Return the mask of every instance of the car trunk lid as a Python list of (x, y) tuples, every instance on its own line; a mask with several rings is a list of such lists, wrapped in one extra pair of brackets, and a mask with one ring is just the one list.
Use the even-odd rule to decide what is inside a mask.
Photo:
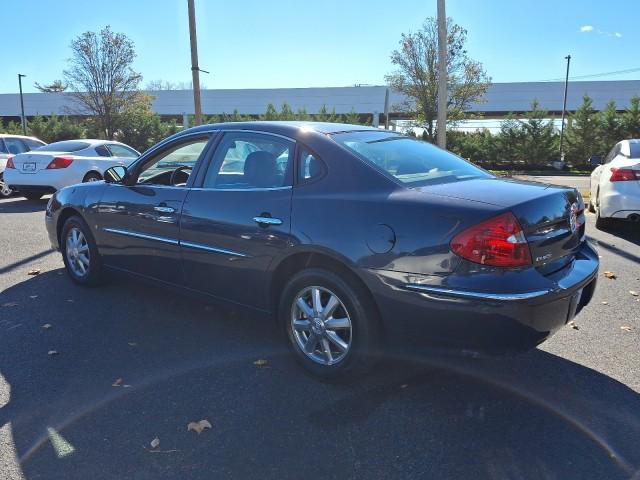
[(55, 156), (68, 155), (63, 152), (29, 152), (20, 154), (13, 157), (13, 162), (16, 170), (22, 173), (29, 174), (38, 172), (38, 171), (46, 169)]

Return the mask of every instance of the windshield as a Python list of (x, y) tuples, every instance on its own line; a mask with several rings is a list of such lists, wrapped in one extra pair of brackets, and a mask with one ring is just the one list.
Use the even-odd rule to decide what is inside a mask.
[(380, 170), (390, 175), (408, 186), (418, 186), (464, 180), (472, 178), (484, 177), (491, 178), (490, 174), (457, 156), (428, 143), (392, 132), (384, 131), (361, 131), (335, 134), (333, 139)]

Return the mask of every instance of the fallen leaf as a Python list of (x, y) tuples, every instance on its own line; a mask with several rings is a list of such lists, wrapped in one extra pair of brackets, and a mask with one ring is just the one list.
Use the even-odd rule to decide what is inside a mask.
[(28, 271), (28, 275), (36, 275), (40, 274), (41, 270), (39, 269), (33, 269)]
[(7, 302), (1, 305), (3, 307), (13, 307), (18, 305), (18, 302)]
[(630, 332), (634, 329), (632, 327), (627, 325), (624, 325), (620, 327), (623, 330), (629, 332)]
[(58, 355), (58, 351), (54, 350), (50, 350), (49, 352), (48, 350), (48, 354), (49, 356)]
[(570, 327), (576, 330), (579, 330), (579, 326), (573, 321), (570, 321), (568, 324)]
[(253, 364), (259, 367), (264, 367), (268, 365), (268, 361), (265, 359), (259, 359), (255, 361), (254, 360)]
[(155, 437), (150, 443), (150, 445), (152, 448), (156, 448), (160, 445), (160, 441), (159, 438)]
[(43, 329), (48, 329), (52, 328), (52, 325), (48, 323), (44, 324), (42, 326)]
[(199, 435), (204, 429), (208, 428), (211, 430), (212, 426), (208, 420), (204, 419), (197, 422), (190, 422), (187, 426), (187, 430), (190, 431), (192, 430), (197, 432)]
[(606, 271), (602, 274), (607, 278), (611, 279), (615, 279), (617, 278), (615, 273), (610, 271)]
[(117, 378), (112, 384), (113, 387), (118, 387), (122, 385), (123, 381), (123, 379), (121, 378)]
[(634, 291), (629, 291), (629, 293), (633, 296), (639, 296), (640, 294), (638, 292)]
[(608, 303), (609, 302), (605, 301), (600, 302), (604, 305), (608, 305)]

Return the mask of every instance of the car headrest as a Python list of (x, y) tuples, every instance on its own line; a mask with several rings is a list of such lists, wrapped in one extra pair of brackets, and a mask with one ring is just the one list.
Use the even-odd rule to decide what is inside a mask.
[(278, 171), (276, 157), (269, 152), (265, 151), (253, 152), (247, 156), (244, 166), (244, 175), (247, 182), (251, 185), (257, 187), (273, 187), (278, 186)]

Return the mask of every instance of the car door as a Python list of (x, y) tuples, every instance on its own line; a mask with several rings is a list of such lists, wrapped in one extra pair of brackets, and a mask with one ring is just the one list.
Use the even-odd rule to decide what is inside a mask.
[(280, 136), (264, 133), (234, 131), (224, 133), (199, 186), (190, 190), (185, 201), (181, 218), (181, 246), (185, 283), (189, 288), (242, 304), (262, 309), (267, 309), (266, 273), (271, 261), (290, 247), (290, 218), (292, 191), (294, 141)]
[(179, 245), (179, 224), (183, 203), (187, 195), (191, 177), (190, 172), (194, 171), (204, 153), (212, 135), (207, 133), (178, 139), (163, 146), (134, 164), (131, 169), (130, 180), (126, 183), (107, 183), (97, 206), (97, 229), (96, 240), (106, 265), (174, 284), (181, 284), (181, 261)]

